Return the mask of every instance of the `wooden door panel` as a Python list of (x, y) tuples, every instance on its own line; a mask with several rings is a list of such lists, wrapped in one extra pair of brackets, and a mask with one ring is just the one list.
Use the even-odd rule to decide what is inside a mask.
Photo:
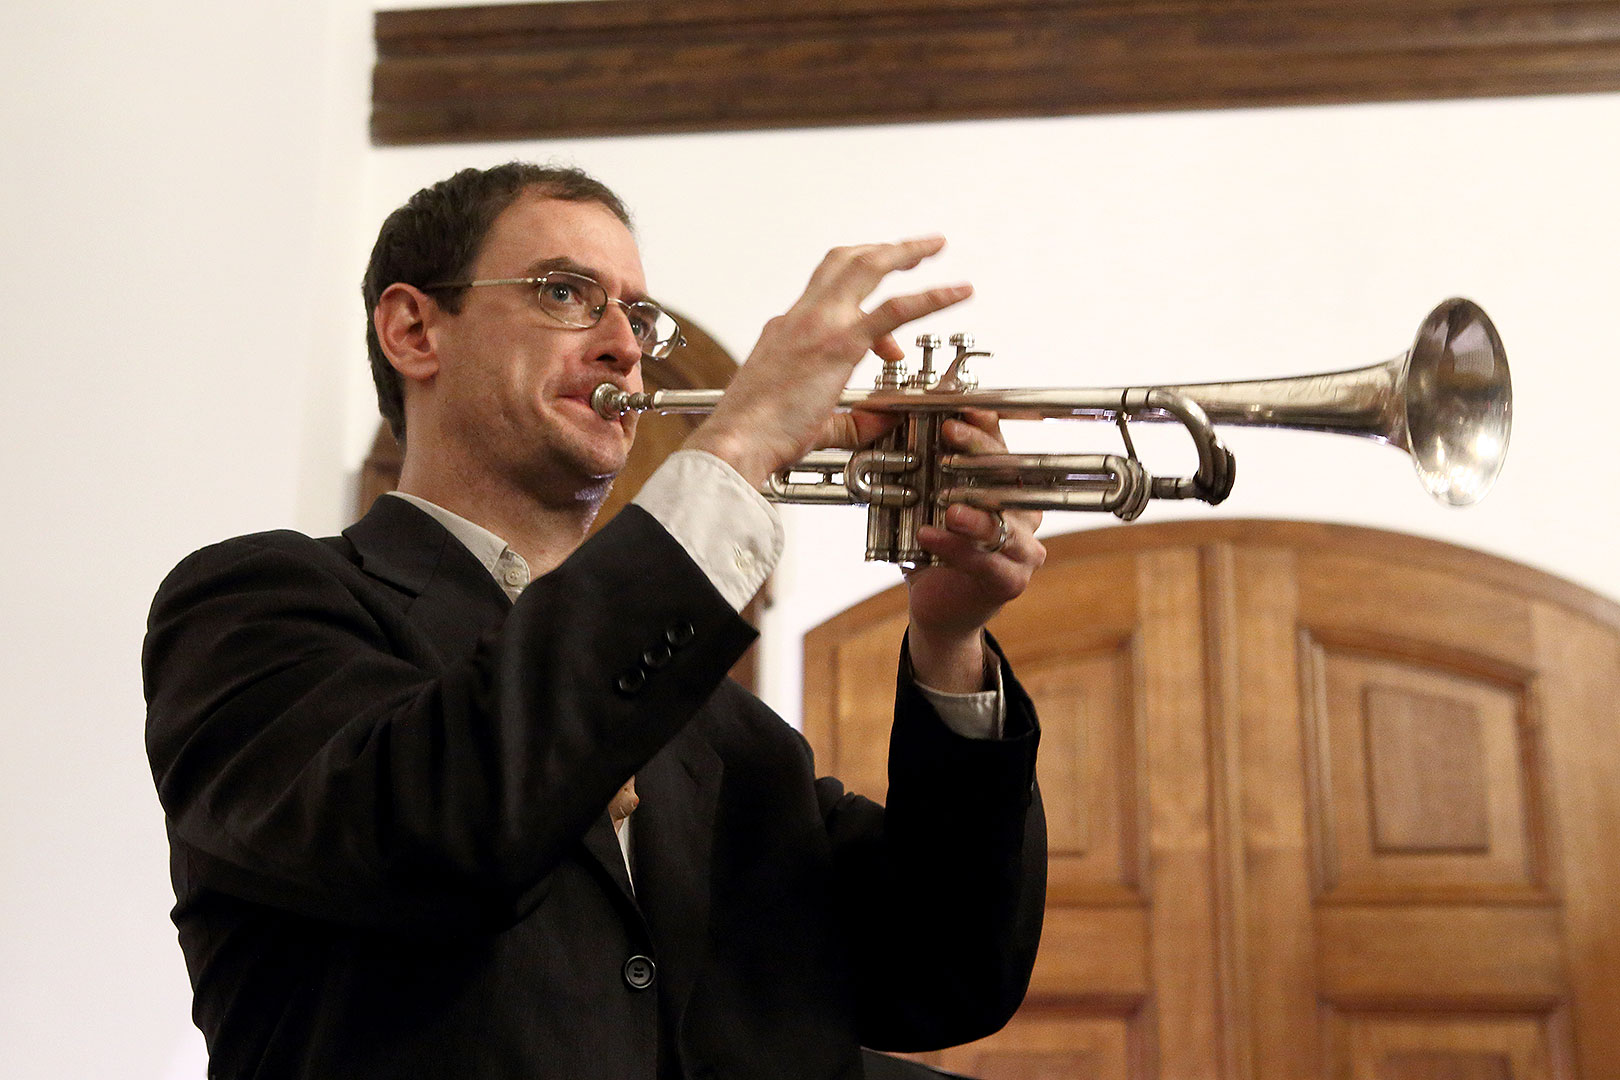
[(1395, 560), (1384, 554), (1351, 554), (1340, 551), (1303, 550), (1298, 583), (1299, 615), (1303, 624), (1346, 638), (1370, 634), (1392, 639), (1423, 643), (1428, 654), (1442, 656), (1452, 653), (1523, 665), (1533, 656), (1534, 638), (1531, 608), (1522, 592), (1490, 579), (1461, 575), (1455, 569)]
[(1301, 639), (1306, 683), (1303, 693), (1317, 874), (1322, 898), (1330, 902), (1448, 900), (1552, 902), (1548, 887), (1545, 780), (1528, 685), (1484, 677), (1413, 657), (1335, 647), (1307, 634)]
[[(1042, 715), (1043, 739), (1037, 770), (1049, 825), (1049, 888), (1045, 932), (1025, 1008), (1009, 1027), (992, 1039), (924, 1059), (977, 1077), (1207, 1077), (1214, 1065), (1214, 956), (1210, 908), (1209, 795), (1204, 756), (1198, 564), (1195, 552), (1158, 552), (1140, 556), (1106, 555), (1054, 577), (1052, 585), (1011, 608), (992, 626)], [(903, 597), (896, 591), (845, 614), (823, 639), (821, 627), (807, 642), (805, 729), (823, 769), (835, 772), (854, 790), (882, 798), (893, 659), (904, 625)]]
[(1216, 892), (1217, 857), (1211, 772), (1212, 736), (1209, 717), (1202, 574), (1198, 552), (1185, 547), (1143, 551), (1136, 557), (1136, 591), (1139, 597), (1137, 681), (1142, 719), (1148, 826), (1151, 1022), (1145, 1041), (1153, 1057), (1143, 1060), (1141, 1075), (1174, 1080), (1192, 1080), (1217, 1075), (1220, 1065), (1224, 973), (1231, 955), (1223, 943), (1222, 911), (1211, 901)]
[(1058, 905), (1049, 902), (1043, 929), (1042, 944), (1031, 979), (1030, 997), (1034, 1002), (1078, 998), (1107, 1013), (1137, 1008), (1148, 998), (1151, 988), (1149, 919), (1145, 908), (1135, 905)]
[(1509, 1009), (1531, 1007), (1550, 1012), (1566, 995), (1561, 918), (1555, 907), (1378, 904), (1324, 906), (1317, 912), (1319, 991), (1324, 1000), (1361, 1007), (1421, 1010), (1425, 1002), (1466, 1002)]
[(1142, 1075), (1140, 1067), (1133, 1067), (1141, 1024), (1138, 1015), (1102, 1016), (1056, 1007), (1022, 1011), (1002, 1032), (973, 1044), (938, 1053), (933, 1062), (943, 1068), (976, 1077), (993, 1077), (997, 1080), (1123, 1080)]
[(1339, 708), (1329, 705), (1329, 719), (1360, 699), (1363, 743), (1351, 757), (1364, 778), (1371, 821), (1371, 851), (1378, 854), (1487, 854), (1493, 852), (1492, 835), (1509, 850), (1493, 869), (1528, 871), (1523, 842), (1524, 824), (1520, 789), (1516, 699), (1470, 702), (1468, 693), (1443, 686), (1437, 694), (1396, 684), (1375, 666), (1369, 674), (1331, 672)]
[(1018, 665), (1021, 681), (1037, 704), (1043, 727), (1037, 770), (1047, 820), (1049, 860), (1049, 901), (1056, 906), (1088, 902), (1129, 903), (1140, 902), (1141, 842), (1138, 751), (1132, 697), (1135, 654), (1129, 640), (1115, 640), (1065, 658), (1049, 657)]
[(1343, 1013), (1329, 1017), (1330, 1037), (1328, 1075), (1334, 1080), (1552, 1080), (1569, 1075), (1568, 1061), (1553, 1048), (1565, 1041), (1559, 1033), (1562, 1019), (1554, 1016), (1453, 1012), (1414, 1017), (1394, 1017), (1379, 1013)]
[(1547, 749), (1549, 772), (1558, 779), (1552, 790), (1563, 903), (1565, 949), (1572, 1002), (1571, 1017), (1581, 1075), (1596, 1078), (1612, 1075), (1620, 1063), (1620, 717), (1620, 630), (1551, 604), (1538, 604), (1535, 613), (1536, 656), (1545, 674), (1536, 689)]
[(1316, 960), (1316, 924), (1312, 907), (1306, 783), (1301, 765), (1306, 753), (1300, 714), (1301, 679), (1297, 646), (1300, 602), (1296, 551), (1286, 547), (1212, 544), (1205, 551), (1210, 604), (1219, 649), (1216, 670), (1226, 703), (1214, 720), (1225, 733), (1228, 780), (1220, 800), (1229, 805), (1226, 842), (1236, 853), (1222, 865), (1221, 894), (1239, 931), (1230, 962), (1236, 1021), (1225, 1033), (1232, 1049), (1228, 1076), (1250, 1080), (1300, 1080), (1320, 1074), (1320, 1052)]
[(1330, 1018), (1328, 1074), (1347, 1077), (1504, 1076), (1514, 1079), (1549, 1076), (1554, 1056), (1568, 1054), (1567, 1031), (1550, 1020), (1569, 1006), (1562, 912), (1549, 863), (1548, 779), (1535, 700), (1540, 677), (1531, 600), (1497, 583), (1398, 560), (1300, 551), (1297, 560), (1299, 699), (1309, 803), (1318, 997)]
[(975, 1043), (938, 1052), (902, 1056), (973, 1077), (985, 1077), (997, 1080), (1125, 1080), (1149, 1074), (1144, 1063), (1143, 1036), (1147, 1019), (1139, 1010), (1103, 1015), (1082, 1005), (1047, 1003), (1038, 1007), (1026, 1007), (1001, 1032)]
[(888, 739), (893, 707), (896, 657), (903, 637), (906, 621), (903, 597), (894, 597), (898, 601), (867, 612), (828, 641), (828, 647), (817, 665), (807, 661), (805, 679), (807, 688), (814, 684), (820, 708), (805, 710), (804, 733), (815, 750), (818, 773), (837, 775), (848, 789), (881, 801), (886, 797)]

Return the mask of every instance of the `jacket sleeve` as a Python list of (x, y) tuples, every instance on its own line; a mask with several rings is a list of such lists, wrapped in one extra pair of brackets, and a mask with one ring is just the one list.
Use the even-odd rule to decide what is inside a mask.
[(971, 1041), (1000, 1029), (1023, 1002), (1038, 947), (1044, 910), (1047, 862), (1045, 821), (1034, 773), (1039, 730), (1032, 704), (1004, 660), (1000, 659), (1008, 712), (1003, 739), (968, 739), (954, 733), (940, 720), (912, 680), (903, 650), (889, 758), (889, 789), (885, 808), (844, 792), (835, 781), (821, 780), (824, 813), (833, 839), (840, 894), (857, 972), (861, 1044), (879, 1049), (916, 1052)]
[[(645, 513), (631, 507), (553, 572), (536, 581), (468, 656), (443, 661), (403, 641), (412, 629), (357, 585), (361, 572), (320, 543), (294, 534), (267, 534), (204, 549), (168, 577), (154, 601), (143, 659), (148, 704), (147, 747), (178, 857), (204, 886), (311, 917), (352, 925), (438, 934), (510, 925), (540, 901), (548, 873), (601, 813), (611, 797), (701, 706), (754, 635), (674, 541)], [(662, 641), (669, 657), (649, 666), (643, 654)]]

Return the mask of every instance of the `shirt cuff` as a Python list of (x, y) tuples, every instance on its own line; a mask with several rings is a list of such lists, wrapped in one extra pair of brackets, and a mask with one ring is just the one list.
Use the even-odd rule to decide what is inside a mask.
[(987, 680), (993, 684), (988, 690), (971, 693), (953, 693), (937, 690), (917, 681), (916, 687), (932, 705), (946, 726), (959, 736), (972, 739), (1001, 738), (1004, 728), (1006, 711), (1000, 662), (993, 653), (989, 653)]
[(779, 562), (783, 547), (784, 528), (774, 507), (723, 460), (701, 450), (677, 450), (664, 461), (631, 501), (651, 514), (688, 553), (727, 601), (740, 613)]

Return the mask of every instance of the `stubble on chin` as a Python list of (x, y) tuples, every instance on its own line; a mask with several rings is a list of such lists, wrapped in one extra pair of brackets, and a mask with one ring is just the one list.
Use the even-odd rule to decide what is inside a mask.
[(617, 476), (625, 469), (633, 443), (634, 423), (625, 425), (625, 437), (620, 441), (603, 437), (605, 432), (586, 434), (565, 424), (552, 426), (536, 453), (525, 461), (516, 478), (521, 487), (542, 503), (553, 506), (589, 506), (592, 515), (607, 497)]

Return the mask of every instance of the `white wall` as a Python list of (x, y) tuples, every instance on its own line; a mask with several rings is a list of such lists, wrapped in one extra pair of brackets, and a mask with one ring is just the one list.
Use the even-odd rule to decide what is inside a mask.
[[(1508, 469), (1490, 502), (1464, 514), (1429, 506), (1398, 453), (1345, 440), (1234, 431), (1240, 486), (1220, 513), (1355, 521), (1446, 538), (1530, 562), (1620, 598), (1620, 572), (1605, 555), (1618, 515), (1606, 491), (1611, 421), (1587, 407), (1617, 398), (1616, 258), (1620, 229), (1610, 190), (1620, 166), (1620, 96), (1445, 104), (377, 150), (364, 142), (371, 14), (359, 0), (291, 5), (22, 0), (0, 42), (0, 310), (6, 330), (0, 444), (9, 472), (0, 686), (0, 1038), (7, 1076), (198, 1076), (197, 1043), (172, 928), (162, 825), (143, 758), (137, 656), (148, 599), (164, 571), (189, 549), (225, 535), (281, 524), (327, 532), (342, 521), (353, 472), (375, 427), (354, 292), (379, 219), (414, 189), (463, 165), (520, 156), (574, 159), (620, 189), (637, 211), (652, 287), (743, 355), (763, 320), (788, 305), (827, 245), (941, 229), (953, 248), (917, 280), (973, 279), (980, 296), (930, 329), (969, 329), (999, 354), (985, 382), (1015, 385), (1207, 380), (1361, 365), (1400, 352), (1428, 306), (1453, 292), (1475, 296), (1495, 315), (1515, 364), (1520, 418)], [(887, 568), (861, 566), (858, 512), (797, 510), (767, 629), (767, 696), (796, 716), (801, 631), (894, 579)], [(1105, 429), (1018, 434), (1071, 446), (1112, 445)], [(1146, 520), (1217, 512), (1156, 506)], [(1053, 530), (1102, 524), (1071, 514)]]
[(7, 477), (0, 577), (0, 1076), (68, 1078), (199, 1075), (185, 974), (168, 917), (167, 845), (144, 757), (138, 657), (147, 606), (162, 574), (190, 549), (227, 534), (286, 524), (327, 531), (340, 522), (349, 481), (340, 445), (343, 411), (339, 340), (354, 341), (361, 188), (370, 21), (360, 5), (194, 0), (151, 4), (25, 0), (8, 4), (0, 48), (0, 366), (0, 457)]

